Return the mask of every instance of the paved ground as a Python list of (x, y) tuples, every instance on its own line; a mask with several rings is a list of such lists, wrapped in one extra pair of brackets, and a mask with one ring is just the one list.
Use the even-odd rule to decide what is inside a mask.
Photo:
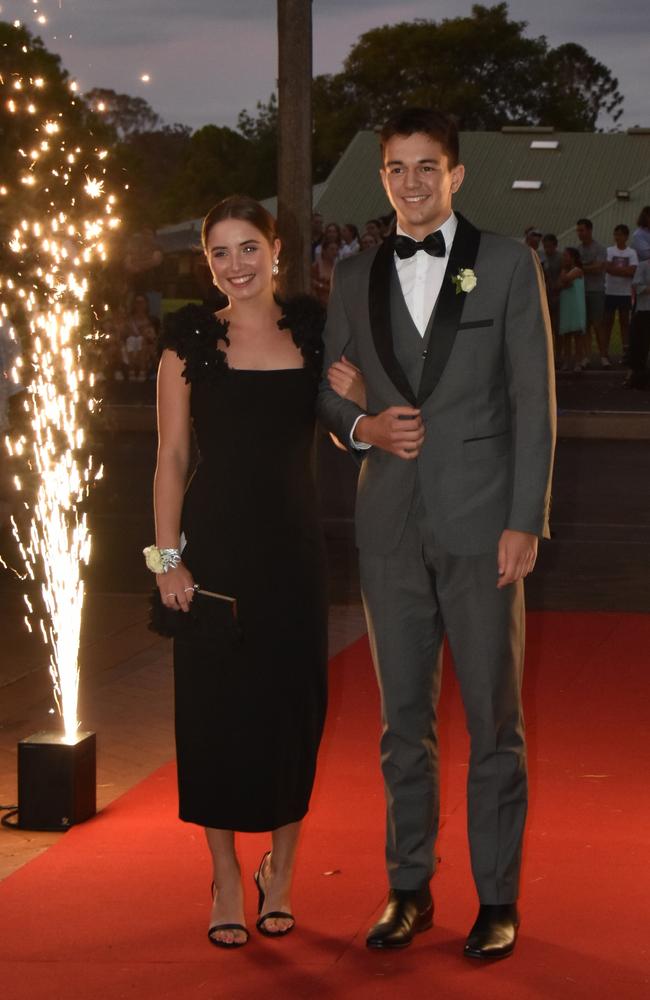
[[(151, 434), (106, 432), (97, 435), (93, 449), (106, 465), (106, 477), (92, 499), (90, 517), (95, 540), (81, 650), (82, 676), (81, 716), (84, 727), (98, 733), (98, 798), (101, 807), (172, 756), (171, 695), (168, 644), (146, 631), (147, 593), (152, 580), (141, 563), (141, 548), (153, 539), (150, 500), (155, 441)], [(559, 440), (553, 494), (553, 541), (542, 544), (538, 567), (527, 588), (529, 606), (539, 608), (650, 611), (650, 445), (647, 441), (585, 440)], [(16, 794), (16, 743), (22, 737), (54, 727), (45, 648), (39, 636), (28, 636), (23, 624), (23, 587), (10, 572), (0, 570), (0, 628), (2, 636), (0, 667), (0, 804), (13, 804)], [(326, 504), (332, 602), (331, 644), (333, 653), (362, 633), (363, 625), (350, 523), (354, 470), (348, 459), (325, 444), (320, 466)], [(559, 377), (559, 408), (603, 409), (602, 395), (614, 409), (624, 409), (632, 399), (635, 407), (649, 409), (650, 394), (627, 393), (620, 388), (621, 374), (588, 373), (575, 379)], [(0, 829), (0, 879), (61, 835)], [(6, 528), (0, 535), (0, 552), (10, 561), (16, 557)], [(136, 387), (122, 386), (126, 394)]]

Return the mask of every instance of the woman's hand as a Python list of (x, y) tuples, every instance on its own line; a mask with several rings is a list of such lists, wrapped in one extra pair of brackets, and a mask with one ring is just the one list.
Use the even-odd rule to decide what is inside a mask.
[(176, 568), (170, 569), (165, 574), (156, 574), (156, 579), (163, 604), (168, 608), (187, 612), (194, 595), (194, 582), (192, 576), (182, 562)]
[(365, 410), (367, 405), (365, 382), (359, 369), (342, 356), (340, 361), (334, 363), (328, 370), (327, 377), (331, 388), (340, 396), (350, 400)]

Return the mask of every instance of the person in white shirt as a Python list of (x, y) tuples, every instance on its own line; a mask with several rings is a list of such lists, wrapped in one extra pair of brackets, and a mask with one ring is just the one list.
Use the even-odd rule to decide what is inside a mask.
[(632, 280), (639, 261), (635, 250), (627, 246), (629, 231), (627, 225), (621, 223), (614, 228), (614, 245), (607, 247), (607, 260), (605, 274), (605, 296), (604, 335), (605, 357), (609, 358), (609, 347), (615, 318), (618, 313), (622, 347), (622, 362), (626, 364), (629, 348), (629, 327), (632, 302)]
[(352, 223), (346, 223), (341, 228), (341, 244), (339, 252), (339, 260), (357, 253), (360, 251), (359, 232), (357, 227)]

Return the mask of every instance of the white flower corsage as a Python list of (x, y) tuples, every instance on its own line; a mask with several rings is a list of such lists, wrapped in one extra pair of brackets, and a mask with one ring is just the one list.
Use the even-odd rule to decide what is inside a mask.
[(472, 291), (477, 286), (477, 278), (474, 271), (470, 268), (461, 268), (457, 275), (453, 276), (452, 280), (456, 288), (456, 294), (460, 294), (461, 292), (468, 293)]
[(156, 574), (166, 573), (169, 569), (176, 568), (179, 564), (181, 560), (180, 552), (176, 549), (168, 548), (160, 548), (154, 545), (150, 545), (143, 550), (146, 565), (149, 570)]

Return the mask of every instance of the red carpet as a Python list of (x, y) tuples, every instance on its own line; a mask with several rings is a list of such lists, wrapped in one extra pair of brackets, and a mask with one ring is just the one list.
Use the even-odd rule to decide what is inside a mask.
[[(383, 796), (377, 768), (377, 697), (365, 639), (331, 661), (332, 699), (317, 788), (301, 846), (294, 904), (299, 929), (282, 941), (268, 941), (254, 934), (244, 950), (226, 953), (209, 946), (205, 933), (209, 910), (209, 873), (202, 832), (175, 820), (174, 768), (162, 768), (92, 821), (72, 829), (58, 844), (0, 884), (0, 979), (3, 995), (14, 1000), (143, 1000), (269, 1000), (315, 998), (370, 1000), (479, 997), (483, 1000), (637, 999), (650, 994), (648, 835), (650, 812), (647, 790), (650, 767), (647, 664), (650, 645), (650, 615), (532, 613), (529, 618), (526, 700), (530, 750), (531, 805), (522, 893), (523, 927), (516, 955), (505, 962), (479, 967), (460, 958), (460, 948), (476, 912), (465, 839), (466, 738), (456, 687), (449, 669), (442, 702), (443, 826), (437, 849), (443, 860), (435, 880), (436, 926), (406, 951), (385, 955), (364, 949), (364, 933), (383, 902)], [(253, 923), (254, 895), (251, 874), (268, 838), (251, 834), (239, 840), (246, 879), (248, 922)]]

